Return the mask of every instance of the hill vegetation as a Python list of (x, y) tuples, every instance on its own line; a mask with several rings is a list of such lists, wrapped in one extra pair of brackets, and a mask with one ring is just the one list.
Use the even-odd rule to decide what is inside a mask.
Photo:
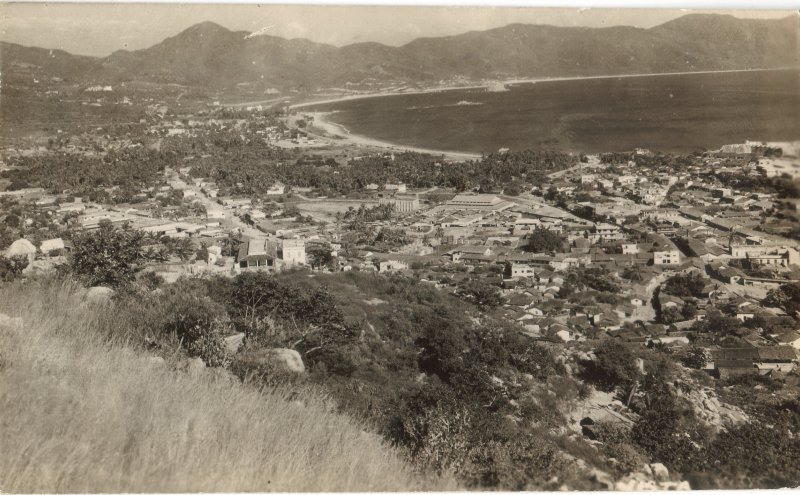
[(0, 435), (0, 488), (9, 492), (142, 492), (289, 491), (363, 491), (451, 489), (455, 486), (446, 479), (425, 478), (414, 473), (398, 452), (355, 420), (332, 411), (333, 405), (322, 393), (310, 389), (260, 388), (241, 384), (226, 373), (209, 371), (197, 374), (184, 371), (181, 359), (168, 355), (166, 360), (157, 358), (120, 330), (152, 317), (141, 311), (138, 320), (119, 303), (87, 299), (85, 289), (72, 282), (49, 278), (0, 286), (0, 313), (22, 317), (23, 325), (0, 324), (0, 410), (4, 411)]
[(93, 81), (121, 82), (135, 80), (229, 89), (243, 83), (286, 89), (309, 90), (369, 80), (429, 83), (452, 78), (501, 78), (578, 76), (784, 67), (798, 65), (797, 44), (798, 18), (793, 16), (777, 20), (740, 19), (725, 15), (694, 15), (685, 16), (650, 29), (626, 27), (593, 28), (514, 24), (491, 30), (438, 38), (420, 38), (397, 48), (374, 43), (359, 43), (339, 48), (302, 39), (287, 39), (266, 35), (248, 37), (246, 32), (229, 30), (210, 21), (198, 24), (150, 48), (134, 51), (120, 50), (104, 58), (76, 57), (63, 52), (23, 47), (8, 43), (0, 44), (2, 72), (12, 76), (20, 70), (28, 71), (31, 63), (45, 77), (57, 76), (74, 83)]

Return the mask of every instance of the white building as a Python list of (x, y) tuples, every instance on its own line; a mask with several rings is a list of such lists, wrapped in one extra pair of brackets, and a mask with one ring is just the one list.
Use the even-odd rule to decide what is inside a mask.
[(389, 205), (394, 206), (395, 212), (400, 213), (411, 213), (420, 209), (420, 202), (418, 198), (414, 197), (404, 197), (387, 198), (380, 198), (380, 205)]
[(658, 251), (654, 252), (654, 265), (675, 265), (680, 264), (680, 252), (676, 250), (670, 250), (666, 251)]
[(511, 278), (525, 278), (534, 276), (534, 268), (528, 264), (522, 263), (511, 263)]
[(624, 243), (626, 244), (622, 244), (622, 254), (639, 254), (640, 250), (638, 244), (632, 243)]
[(266, 194), (269, 196), (283, 195), (285, 193), (286, 187), (283, 183), (277, 182), (271, 186), (267, 191)]
[(306, 260), (305, 241), (301, 239), (284, 239), (282, 242), (282, 249), (280, 255), (286, 266), (306, 265)]
[(379, 262), (378, 267), (378, 271), (381, 273), (390, 273), (403, 270), (407, 270), (409, 267), (406, 263), (396, 260), (385, 260)]

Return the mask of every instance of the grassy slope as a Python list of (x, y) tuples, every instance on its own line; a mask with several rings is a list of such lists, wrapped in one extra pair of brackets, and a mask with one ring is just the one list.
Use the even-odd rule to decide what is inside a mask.
[(197, 378), (156, 363), (122, 343), (108, 343), (101, 328), (114, 320), (101, 304), (83, 302), (81, 290), (71, 284), (29, 283), (0, 288), (0, 312), (25, 319), (22, 328), (0, 327), (0, 441), (0, 490), (12, 492), (234, 491), (333, 491), (446, 489), (454, 487), (437, 480), (425, 483), (413, 475), (397, 454), (376, 436), (363, 432), (354, 420), (329, 412), (322, 400), (311, 396), (289, 400), (284, 392), (259, 392), (206, 373)]

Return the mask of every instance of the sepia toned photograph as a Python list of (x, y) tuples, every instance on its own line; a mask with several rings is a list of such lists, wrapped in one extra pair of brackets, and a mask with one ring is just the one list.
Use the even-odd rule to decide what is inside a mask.
[(800, 488), (800, 18), (797, 11), (457, 6), (0, 2), (0, 493), (419, 492), (488, 491), (631, 491)]

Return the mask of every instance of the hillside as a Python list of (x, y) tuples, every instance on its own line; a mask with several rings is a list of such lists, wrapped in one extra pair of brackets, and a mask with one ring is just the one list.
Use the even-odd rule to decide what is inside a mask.
[(0, 444), (10, 448), (0, 449), (0, 490), (10, 492), (108, 492), (365, 491), (447, 489), (454, 486), (415, 477), (397, 452), (373, 434), (366, 433), (358, 422), (330, 411), (330, 406), (316, 394), (277, 390), (260, 392), (209, 370), (196, 375), (176, 368), (171, 360), (164, 361), (121, 342), (109, 341), (107, 325), (114, 323), (103, 316), (111, 303), (91, 302), (77, 285), (46, 280), (0, 287), (0, 313), (23, 318), (21, 327), (0, 320), (0, 409), (4, 414), (0, 429)]
[(2, 72), (16, 73), (34, 66), (44, 75), (59, 77), (81, 83), (101, 81), (146, 81), (223, 88), (246, 84), (301, 90), (308, 90), (368, 82), (419, 84), (460, 77), (469, 79), (594, 75), (782, 67), (798, 65), (798, 18), (794, 16), (776, 20), (741, 19), (726, 15), (690, 14), (650, 29), (626, 27), (593, 28), (514, 24), (491, 30), (437, 38), (420, 38), (398, 48), (375, 43), (359, 43), (339, 48), (302, 39), (288, 39), (266, 35), (247, 37), (247, 32), (229, 30), (210, 21), (198, 24), (149, 48), (136, 51), (118, 51), (105, 58), (80, 57), (4, 43), (0, 45)]

